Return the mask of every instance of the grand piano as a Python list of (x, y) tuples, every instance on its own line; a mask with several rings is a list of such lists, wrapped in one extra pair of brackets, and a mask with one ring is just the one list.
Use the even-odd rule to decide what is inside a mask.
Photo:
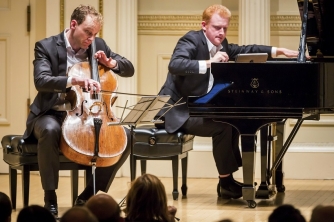
[[(210, 68), (214, 78), (214, 85), (208, 94), (198, 97), (188, 97), (188, 104), (190, 116), (212, 118), (216, 120), (230, 124), (239, 130), (240, 135), (243, 167), (243, 199), (247, 201), (249, 207), (254, 209), (257, 205), (255, 198), (267, 199), (279, 192), (284, 192), (282, 161), (285, 154), (304, 120), (320, 120), (321, 114), (334, 113), (334, 44), (331, 40), (334, 33), (334, 26), (330, 23), (334, 22), (334, 0), (297, 0), (302, 22), (298, 59), (278, 59), (261, 63), (213, 63)], [(254, 180), (255, 170), (255, 156), (258, 131), (260, 131), (261, 145), (261, 182), (258, 188)], [(290, 118), (298, 120), (293, 129), (285, 141), (283, 141), (284, 133), (284, 122)], [(307, 60), (305, 55), (306, 49), (312, 59)], [(271, 144), (275, 144), (275, 151), (272, 151)], [(270, 156), (274, 156), (271, 163)]]

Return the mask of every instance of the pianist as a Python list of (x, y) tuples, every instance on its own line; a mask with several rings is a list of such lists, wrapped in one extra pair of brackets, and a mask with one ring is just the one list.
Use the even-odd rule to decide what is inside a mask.
[(172, 104), (181, 99), (180, 102), (185, 104), (174, 107), (163, 116), (165, 129), (169, 132), (182, 131), (188, 134), (204, 137), (212, 137), (213, 155), (219, 175), (219, 182), (217, 188), (218, 197), (239, 199), (242, 195), (242, 184), (234, 180), (232, 174), (242, 165), (242, 161), (238, 143), (239, 139), (239, 135), (236, 129), (227, 124), (216, 122), (209, 118), (190, 117), (187, 105), (187, 96), (200, 96), (207, 93), (211, 88), (213, 83), (213, 79), (210, 73), (211, 62), (227, 62), (235, 57), (238, 53), (267, 53), (269, 58), (275, 57), (279, 55), (283, 55), (287, 57), (296, 57), (299, 52), (283, 48), (278, 48), (270, 46), (256, 45), (239, 46), (235, 44), (229, 44), (226, 37), (230, 19), (231, 13), (227, 8), (221, 5), (211, 5), (203, 12), (201, 25), (202, 29), (198, 31), (191, 31), (181, 37), (177, 43), (168, 67), (169, 71), (167, 78), (159, 93), (161, 95), (170, 95)]

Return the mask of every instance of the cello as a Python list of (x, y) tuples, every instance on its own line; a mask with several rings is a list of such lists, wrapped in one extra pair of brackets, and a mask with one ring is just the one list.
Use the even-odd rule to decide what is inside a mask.
[[(70, 91), (66, 95), (72, 106), (71, 110), (68, 110), (62, 125), (62, 132), (60, 142), (60, 149), (67, 158), (76, 163), (89, 166), (104, 167), (110, 166), (114, 164), (119, 160), (127, 145), (127, 137), (123, 126), (119, 125), (108, 126), (107, 122), (114, 122), (118, 121), (111, 109), (112, 105), (116, 99), (112, 94), (98, 94), (86, 92), (78, 86), (72, 86)], [(68, 72), (68, 76), (90, 78), (101, 83), (101, 90), (115, 91), (118, 85), (116, 75), (108, 68), (98, 63), (94, 57), (95, 51), (95, 42), (93, 41), (92, 45), (91, 62), (81, 62), (72, 66)]]

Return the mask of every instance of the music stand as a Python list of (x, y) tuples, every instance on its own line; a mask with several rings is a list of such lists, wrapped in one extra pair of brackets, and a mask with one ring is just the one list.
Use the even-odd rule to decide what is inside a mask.
[[(122, 119), (118, 122), (112, 122), (108, 123), (109, 126), (118, 125), (126, 125), (130, 126), (131, 137), (130, 142), (131, 142), (130, 163), (131, 172), (135, 172), (134, 171), (134, 167), (135, 165), (133, 153), (133, 149), (134, 143), (133, 144), (134, 128), (139, 124), (145, 124), (150, 123), (163, 122), (160, 120), (154, 120), (154, 118), (157, 114), (167, 103), (170, 98), (170, 95), (157, 95), (153, 96), (143, 96), (138, 102), (138, 103), (131, 107), (124, 107), (123, 114), (125, 109), (130, 109), (130, 111), (124, 119)], [(135, 180), (134, 173), (131, 173), (131, 181)], [(163, 115), (171, 108), (176, 104), (167, 106), (167, 108), (170, 107)]]
[[(124, 119), (122, 119), (118, 122), (112, 122), (108, 123), (109, 126), (118, 125), (130, 125), (130, 141), (131, 145), (130, 158), (130, 172), (132, 172), (130, 176), (132, 182), (135, 178), (134, 179), (135, 162), (133, 153), (134, 141), (133, 143), (134, 132), (134, 128), (139, 124), (145, 124), (150, 123), (163, 122), (160, 120), (154, 120), (154, 118), (157, 114), (167, 103), (170, 98), (170, 95), (158, 95), (154, 96), (143, 96), (138, 102), (138, 103), (131, 107), (123, 107), (123, 114), (126, 108), (131, 110)], [(172, 105), (168, 104), (165, 108), (169, 108), (163, 115), (171, 109), (176, 104)], [(124, 197), (118, 205), (123, 206), (126, 197)]]

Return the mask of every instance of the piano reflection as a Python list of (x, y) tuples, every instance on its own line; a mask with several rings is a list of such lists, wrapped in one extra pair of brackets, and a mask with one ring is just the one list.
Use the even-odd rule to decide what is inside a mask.
[[(188, 97), (188, 105), (190, 116), (213, 118), (217, 121), (228, 123), (237, 128), (240, 133), (243, 168), (243, 199), (247, 201), (249, 207), (256, 208), (255, 198), (269, 198), (276, 193), (276, 187), (278, 192), (284, 192), (285, 188), (283, 184), (282, 159), (304, 120), (320, 120), (320, 114), (334, 113), (334, 44), (331, 40), (334, 33), (334, 25), (330, 24), (334, 21), (334, 0), (297, 0), (298, 6), (300, 10), (302, 25), (299, 49), (299, 55), (297, 59), (278, 59), (261, 63), (211, 63), (211, 69), (214, 79), (214, 85), (209, 93), (200, 97)], [(261, 183), (257, 191), (254, 181), (255, 169), (255, 158), (257, 134), (261, 130)], [(292, 131), (283, 144), (284, 123), (289, 117), (298, 120)], [(267, 140), (276, 140), (276, 146), (279, 150), (274, 154), (276, 157), (274, 162), (270, 165), (270, 147), (267, 147)], [(269, 136), (270, 127), (277, 127), (278, 134), (274, 136)], [(306, 62), (305, 55), (306, 49), (312, 58)], [(270, 182), (274, 174), (276, 186)]]

